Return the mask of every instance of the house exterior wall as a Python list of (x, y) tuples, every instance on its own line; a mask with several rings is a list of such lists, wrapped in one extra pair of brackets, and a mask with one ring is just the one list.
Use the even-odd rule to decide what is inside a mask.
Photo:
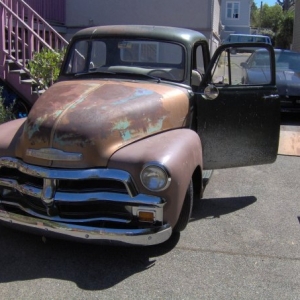
[[(224, 30), (221, 35), (222, 40), (226, 38), (230, 33), (235, 33), (250, 34), (251, 29), (250, 26), (250, 18), (251, 6), (253, 2), (253, 0), (223, 0), (221, 6), (221, 20), (223, 27), (224, 25)], [(233, 2), (238, 2), (240, 7), (239, 14), (238, 18), (234, 19), (235, 18), (227, 18), (227, 3), (230, 3), (228, 2), (235, 3)]]
[(300, 52), (300, 0), (296, 0), (295, 3), (295, 12), (293, 37), (292, 50)]
[(213, 22), (213, 32), (219, 32), (220, 21), (221, 5), (221, 0), (213, 0), (212, 2), (214, 3), (213, 8), (211, 9), (213, 9), (212, 13), (213, 17), (212, 24)]
[(38, 14), (49, 22), (53, 22), (57, 24), (61, 25), (65, 24), (65, 16), (66, 0), (25, 0), (26, 3), (34, 9)]
[(201, 32), (210, 40), (212, 40), (212, 32), (215, 31), (215, 39), (218, 40), (219, 30), (220, 0), (184, 0), (186, 1), (178, 0), (110, 0), (66, 0), (66, 21), (67, 33), (66, 38), (69, 39), (74, 33), (80, 29), (91, 26), (122, 24), (153, 25), (158, 25), (178, 27), (193, 29)]
[(214, 52), (217, 48), (219, 45), (221, 41), (220, 36), (220, 28), (221, 23), (220, 19), (221, 7), (221, 0), (212, 0), (211, 3), (211, 13), (212, 17), (211, 19), (212, 27), (211, 25), (212, 31), (211, 29), (210, 45), (211, 53), (215, 53)]

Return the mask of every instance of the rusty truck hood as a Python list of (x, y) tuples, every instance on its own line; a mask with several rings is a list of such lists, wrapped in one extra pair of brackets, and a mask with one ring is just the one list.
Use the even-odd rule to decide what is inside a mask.
[[(122, 147), (138, 140), (154, 134), (175, 128), (186, 127), (189, 110), (189, 96), (186, 89), (159, 83), (141, 82), (128, 82), (113, 80), (76, 80), (58, 82), (45, 92), (32, 108), (25, 124), (23, 133), (17, 146), (16, 154), (26, 162), (45, 166), (79, 168), (83, 168), (107, 165), (108, 160), (113, 153)], [(61, 159), (52, 159), (55, 154), (61, 155)], [(72, 155), (77, 158), (72, 160)]]

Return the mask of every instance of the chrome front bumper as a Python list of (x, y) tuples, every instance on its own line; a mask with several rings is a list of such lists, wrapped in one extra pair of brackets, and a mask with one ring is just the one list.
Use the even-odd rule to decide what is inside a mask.
[(24, 216), (8, 212), (0, 204), (0, 222), (11, 227), (18, 227), (18, 229), (39, 234), (46, 236), (53, 236), (59, 238), (67, 238), (82, 241), (99, 243), (103, 242), (122, 243), (122, 244), (146, 246), (159, 244), (169, 239), (172, 233), (170, 225), (166, 224), (158, 228), (134, 229), (133, 230), (127, 229), (120, 229), (98, 228), (55, 222), (27, 216)]
[[(68, 238), (93, 242), (116, 242), (134, 245), (152, 245), (164, 242), (171, 236), (172, 229), (164, 220), (163, 209), (166, 201), (158, 196), (148, 195), (139, 193), (134, 182), (129, 173), (121, 170), (101, 168), (89, 169), (57, 169), (37, 166), (28, 164), (16, 158), (6, 157), (0, 157), (0, 222), (20, 230), (36, 233), (46, 236), (54, 236), (68, 239)], [(153, 219), (148, 222), (139, 220), (139, 212), (149, 212), (153, 214)]]

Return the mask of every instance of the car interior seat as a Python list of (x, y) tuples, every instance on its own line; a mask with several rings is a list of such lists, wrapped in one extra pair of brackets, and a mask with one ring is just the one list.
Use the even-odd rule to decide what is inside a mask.
[(202, 80), (202, 76), (198, 70), (193, 69), (191, 75), (191, 86), (195, 87), (199, 87), (200, 84)]

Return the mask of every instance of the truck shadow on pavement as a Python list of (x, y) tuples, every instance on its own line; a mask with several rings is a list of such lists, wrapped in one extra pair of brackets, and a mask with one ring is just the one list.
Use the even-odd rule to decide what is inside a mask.
[(223, 215), (228, 214), (233, 212), (244, 208), (256, 202), (257, 198), (253, 196), (246, 196), (242, 197), (218, 198), (205, 199), (205, 198), (198, 200), (194, 201), (194, 206), (192, 216), (190, 222), (200, 220), (198, 219), (215, 218), (219, 218)]
[[(40, 236), (24, 233), (7, 228), (0, 225), (0, 243), (1, 247), (0, 264), (1, 269), (0, 276), (0, 285), (3, 283), (32, 280), (48, 278), (73, 282), (77, 285), (79, 289), (88, 290), (102, 290), (110, 288), (129, 277), (144, 271), (155, 266), (156, 258), (166, 254), (176, 247), (181, 234), (173, 234), (171, 238), (166, 242), (160, 245), (145, 247), (126, 247), (108, 246), (78, 243), (67, 241), (52, 239), (43, 240)], [(255, 202), (256, 197), (241, 197), (235, 198), (203, 199), (195, 202), (193, 215), (191, 221), (207, 218), (215, 218), (243, 208)]]
[(135, 274), (145, 271), (155, 265), (156, 261), (156, 257), (161, 256), (171, 251), (176, 245), (181, 235), (175, 234), (166, 242), (160, 245), (145, 247), (124, 247), (78, 243), (74, 242), (52, 239), (48, 239), (44, 243), (42, 237), (20, 232), (0, 225), (0, 243), (1, 247), (0, 264), (0, 284), (5, 283), (43, 279), (47, 278), (66, 281), (75, 283), (79, 289), (88, 290), (104, 290), (112, 287)]

